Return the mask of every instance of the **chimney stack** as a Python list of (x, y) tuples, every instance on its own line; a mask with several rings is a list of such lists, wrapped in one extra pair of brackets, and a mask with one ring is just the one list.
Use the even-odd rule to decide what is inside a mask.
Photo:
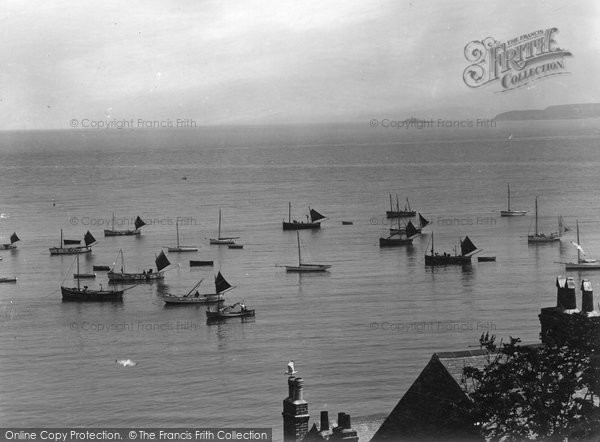
[(308, 404), (303, 398), (303, 378), (288, 377), (288, 397), (283, 400), (283, 424), (284, 442), (299, 442), (303, 440), (308, 431), (308, 423), (309, 419), (308, 408)]
[(320, 429), (319, 434), (322, 439), (325, 440), (329, 439), (330, 436), (332, 432), (331, 431), (329, 426), (329, 422), (328, 411), (321, 411), (320, 418)]
[(575, 285), (574, 281), (572, 277), (568, 277), (558, 276), (556, 280), (557, 292), (557, 307), (561, 308), (564, 310), (576, 310), (576, 302)]
[(332, 435), (330, 439), (332, 441), (342, 440), (352, 442), (358, 442), (359, 439), (356, 431), (351, 428), (351, 418), (349, 414), (343, 413), (341, 411), (338, 415), (338, 426), (333, 429)]
[(593, 289), (592, 284), (589, 280), (585, 279), (581, 283), (582, 297), (582, 307), (581, 309), (583, 313), (588, 313), (594, 311), (593, 296)]

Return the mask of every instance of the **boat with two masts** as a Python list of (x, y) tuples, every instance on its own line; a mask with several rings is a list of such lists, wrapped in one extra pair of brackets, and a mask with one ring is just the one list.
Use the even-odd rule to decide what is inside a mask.
[(235, 240), (239, 238), (240, 237), (222, 237), (221, 234), (221, 221), (222, 223), (221, 209), (219, 209), (218, 230), (218, 234), (217, 238), (210, 238), (209, 243), (212, 245), (228, 245), (235, 244)]
[(145, 226), (146, 224), (138, 215), (134, 222), (135, 229), (116, 230), (115, 225), (115, 216), (113, 211), (112, 224), (112, 229), (104, 229), (104, 233), (105, 237), (114, 236), (128, 236), (141, 235), (141, 230), (140, 232), (141, 227)]
[(215, 293), (201, 293), (197, 291), (204, 279), (202, 279), (186, 294), (182, 296), (170, 295), (164, 295), (162, 298), (166, 304), (205, 304), (216, 303), (224, 301), (224, 293), (234, 288), (224, 278), (220, 271), (215, 277)]
[(85, 246), (79, 246), (65, 247), (65, 244), (63, 242), (63, 232), (61, 228), (61, 236), (60, 243), (59, 247), (53, 247), (49, 248), (50, 254), (53, 255), (66, 255), (71, 254), (90, 253), (92, 250), (92, 246), (97, 242), (93, 235), (88, 230), (84, 237)]
[(473, 243), (468, 236), (460, 240), (460, 247), (461, 251), (460, 256), (454, 249), (454, 254), (444, 252), (442, 254), (435, 252), (434, 245), (434, 236), (432, 231), (431, 240), (431, 250), (430, 254), (425, 254), (425, 266), (432, 266), (461, 265), (471, 264), (471, 257), (480, 251)]
[(321, 222), (327, 218), (315, 210), (309, 207), (309, 215), (307, 215), (307, 221), (302, 221), (292, 220), (291, 213), (291, 201), (288, 204), (288, 221), (283, 220), (282, 225), (283, 230), (294, 230), (317, 229), (321, 229)]
[(298, 257), (298, 266), (293, 265), (285, 266), (287, 272), (323, 272), (328, 270), (332, 266), (325, 264), (314, 264), (303, 262), (302, 259), (300, 244), (299, 236), (299, 232), (297, 231)]
[(409, 217), (414, 217), (417, 212), (410, 207), (410, 203), (407, 197), (406, 200), (405, 206), (403, 210), (400, 210), (398, 196), (396, 193), (396, 208), (394, 209), (392, 200), (392, 196), (390, 193), (389, 197), (390, 201), (390, 210), (386, 212), (386, 218)]
[(571, 244), (577, 248), (577, 262), (569, 262), (565, 263), (565, 270), (571, 270), (600, 269), (600, 261), (593, 259), (587, 259), (582, 257), (585, 253), (581, 245), (579, 228), (578, 221), (576, 221), (577, 241), (576, 243), (571, 240)]
[[(77, 285), (74, 287), (69, 287), (61, 286), (62, 301), (83, 302), (122, 302), (124, 291), (132, 288), (105, 290), (103, 290), (101, 285), (99, 290), (89, 289), (87, 285), (82, 287), (80, 283), (80, 278), (76, 276)], [(79, 275), (79, 254), (76, 256), (77, 272), (75, 275)]]
[(180, 238), (178, 224), (178, 219), (176, 222), (176, 231), (177, 245), (174, 247), (168, 247), (168, 251), (171, 252), (193, 252), (198, 251), (198, 247), (194, 246), (190, 246), (182, 245), (180, 243)]
[(379, 237), (379, 247), (394, 247), (398, 246), (411, 245), (415, 237), (419, 235), (419, 233), (414, 226), (410, 220), (403, 229), (399, 226), (398, 231), (404, 231), (401, 233), (393, 234), (385, 238)]
[(20, 241), (20, 239), (17, 235), (15, 231), (10, 237), (10, 243), (2, 244), (0, 244), (0, 250), (7, 250), (16, 249), (17, 247), (15, 243), (19, 241)]
[(538, 222), (538, 199), (536, 196), (535, 201), (535, 229), (534, 234), (528, 234), (528, 243), (532, 244), (541, 243), (549, 243), (559, 241), (563, 233), (570, 230), (564, 223), (562, 216), (558, 216), (558, 231), (547, 234), (542, 232)]
[(508, 201), (507, 210), (501, 210), (500, 213), (502, 217), (517, 216), (523, 216), (528, 212), (526, 211), (515, 210), (511, 209), (511, 199), (510, 186), (508, 183), (507, 186), (508, 196), (507, 194)]
[(164, 279), (164, 269), (168, 267), (171, 263), (162, 250), (155, 260), (156, 270), (152, 269), (144, 270), (140, 273), (129, 273), (125, 271), (125, 265), (123, 251), (120, 249), (119, 254), (121, 258), (121, 265), (120, 272), (116, 272), (115, 269), (116, 261), (111, 270), (107, 274), (110, 283), (133, 282), (149, 282)]

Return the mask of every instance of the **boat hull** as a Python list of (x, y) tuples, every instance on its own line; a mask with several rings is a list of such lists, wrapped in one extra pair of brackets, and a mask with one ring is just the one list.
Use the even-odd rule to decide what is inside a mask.
[(406, 210), (408, 211), (401, 210), (403, 211), (386, 211), (386, 217), (389, 218), (409, 217), (413, 217), (416, 216), (416, 211), (410, 210)]
[(168, 247), (168, 252), (194, 252), (198, 251), (198, 247), (190, 246), (180, 246), (178, 247)]
[(94, 265), (93, 268), (93, 270), (98, 271), (108, 271), (110, 270), (110, 266), (96, 265)]
[(441, 255), (425, 255), (425, 266), (435, 266), (458, 265), (462, 265), (471, 264), (471, 257), (463, 256)]
[(227, 248), (232, 249), (243, 249), (243, 245), (241, 244), (231, 244), (227, 246), (229, 247)]
[(209, 241), (211, 245), (228, 245), (235, 244), (235, 243), (234, 239), (217, 239), (211, 238)]
[(412, 238), (379, 238), (379, 246), (382, 247), (392, 247), (410, 245), (412, 244), (413, 240)]
[(142, 233), (138, 230), (111, 230), (105, 229), (104, 231), (104, 235), (105, 237), (118, 236), (134, 236), (139, 235)]
[(528, 243), (550, 243), (558, 241), (560, 241), (560, 237), (557, 235), (552, 234), (550, 235), (528, 235)]
[(255, 309), (250, 309), (252, 310), (247, 310), (243, 312), (235, 312), (231, 313), (216, 311), (218, 312), (206, 311), (207, 319), (209, 320), (213, 320), (226, 319), (240, 317), (242, 318), (247, 317), (255, 317)]
[(524, 211), (506, 210), (501, 210), (500, 213), (502, 217), (520, 216), (524, 216), (527, 212), (528, 211)]
[[(390, 235), (402, 235), (406, 234), (406, 229), (404, 228), (399, 229), (395, 228), (391, 228), (389, 229)], [(415, 228), (416, 234), (422, 234), (422, 228)]]
[(63, 287), (61, 287), (62, 299), (63, 301), (76, 302), (122, 302), (124, 290), (111, 291), (92, 290)]
[(309, 264), (304, 264), (299, 266), (285, 266), (287, 272), (295, 272), (299, 273), (308, 272), (324, 272), (328, 270), (332, 265)]
[(80, 247), (66, 247), (68, 248), (60, 247), (53, 247), (49, 248), (49, 250), (51, 255), (69, 255), (87, 253), (93, 252), (91, 246), (82, 246)]
[(1, 244), (0, 246), (0, 250), (9, 250), (16, 249), (17, 247), (16, 245), (12, 244)]
[(478, 257), (477, 260), (479, 262), (494, 262), (496, 261), (496, 257), (490, 257), (480, 256), (482, 257)]
[(583, 270), (588, 269), (586, 270), (600, 269), (600, 262), (582, 262), (580, 263), (565, 263), (565, 269), (568, 270)]
[(72, 276), (76, 279), (92, 279), (96, 278), (97, 275), (94, 273), (84, 273), (76, 274), (76, 273)]
[(107, 273), (109, 280), (109, 282), (113, 283), (118, 282), (145, 282), (164, 279), (164, 275), (162, 272), (142, 273), (115, 273), (110, 271)]
[(190, 267), (207, 266), (212, 266), (214, 265), (214, 261), (198, 261), (190, 260)]
[(163, 301), (167, 304), (175, 304), (179, 305), (188, 304), (205, 304), (218, 303), (224, 301), (224, 296), (221, 294), (202, 294), (198, 297), (186, 296), (178, 296), (166, 295), (162, 297)]
[(322, 228), (320, 222), (299, 222), (295, 221), (291, 222), (287, 222), (283, 221), (282, 226), (284, 231), (287, 230), (299, 230), (318, 229)]
[(0, 277), (0, 283), (13, 283), (17, 282), (17, 278), (15, 277)]

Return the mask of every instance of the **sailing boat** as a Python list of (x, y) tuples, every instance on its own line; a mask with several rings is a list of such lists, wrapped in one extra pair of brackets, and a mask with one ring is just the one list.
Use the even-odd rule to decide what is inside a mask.
[(121, 257), (121, 270), (119, 273), (115, 272), (116, 260), (111, 270), (107, 274), (110, 282), (115, 283), (131, 281), (146, 282), (155, 280), (164, 279), (164, 274), (163, 270), (171, 264), (162, 250), (155, 260), (156, 270), (155, 272), (154, 269), (144, 270), (140, 273), (129, 273), (125, 272), (125, 267), (123, 251), (120, 249), (119, 254)]
[(298, 257), (298, 266), (285, 266), (287, 272), (323, 272), (328, 270), (332, 265), (317, 264), (313, 264), (303, 263), (302, 260), (300, 244), (299, 237), (299, 233), (297, 230)]
[[(255, 316), (255, 309), (248, 309), (243, 302), (238, 302), (231, 305), (220, 308), (213, 312), (209, 307), (206, 311), (207, 321), (225, 319), (236, 317), (251, 317)], [(224, 279), (220, 272), (215, 279), (215, 286), (217, 295), (222, 294), (227, 291), (234, 288)]]
[(512, 210), (511, 207), (510, 189), (510, 185), (508, 184), (507, 183), (508, 195), (508, 203), (507, 210), (501, 210), (500, 212), (501, 216), (522, 216), (524, 215), (528, 212), (526, 211)]
[[(62, 300), (64, 301), (89, 302), (115, 302), (122, 301), (124, 291), (128, 289), (114, 290), (102, 290), (102, 286), (99, 290), (92, 290), (85, 286), (81, 287), (79, 277), (77, 277), (77, 287), (67, 287), (61, 286)], [(79, 275), (79, 255), (76, 256), (77, 267), (77, 271), (76, 275)]]
[(407, 197), (405, 206), (403, 210), (400, 210), (399, 205), (398, 199), (398, 195), (396, 193), (396, 210), (394, 210), (392, 200), (392, 194), (389, 195), (390, 201), (390, 210), (386, 212), (386, 218), (408, 217), (412, 217), (416, 215), (416, 211), (411, 209), (409, 201)]
[(85, 246), (64, 247), (63, 238), (63, 232), (61, 228), (61, 238), (59, 247), (53, 247), (49, 248), (50, 254), (52, 255), (75, 254), (84, 253), (88, 253), (92, 251), (91, 246), (97, 242), (92, 234), (88, 230), (84, 236)]
[(585, 254), (582, 247), (580, 241), (578, 221), (576, 222), (577, 238), (577, 243), (570, 241), (577, 249), (577, 263), (569, 262), (565, 263), (566, 270), (587, 269), (600, 269), (600, 261), (593, 259), (585, 259), (580, 256)]
[(405, 229), (401, 229), (399, 223), (398, 231), (404, 230), (405, 234), (403, 235), (399, 234), (393, 234), (386, 238), (379, 238), (379, 247), (389, 247), (407, 245), (411, 245), (413, 241), (414, 237), (419, 235), (414, 225), (409, 221)]
[[(413, 226), (418, 234), (422, 234), (422, 229), (427, 226), (430, 222), (419, 213), (418, 214), (418, 226)], [(401, 234), (406, 232), (406, 228), (399, 227), (397, 228), (390, 228), (389, 230), (391, 235), (397, 234)]]
[(538, 226), (538, 199), (536, 196), (535, 203), (535, 233), (532, 235), (528, 235), (528, 243), (545, 243), (557, 241), (560, 241), (560, 237), (561, 237), (564, 230), (562, 219), (563, 218), (559, 217), (559, 232), (553, 232), (549, 234), (544, 234)]
[(198, 251), (198, 247), (192, 246), (186, 246), (180, 245), (179, 231), (178, 224), (178, 220), (176, 220), (176, 228), (177, 246), (175, 247), (168, 247), (168, 251), (171, 252), (191, 252)]
[(462, 241), (460, 241), (461, 254), (459, 256), (456, 252), (456, 248), (454, 255), (445, 252), (442, 254), (436, 253), (434, 249), (434, 236), (432, 231), (431, 242), (431, 254), (425, 254), (425, 265), (428, 266), (462, 265), (471, 263), (471, 258), (473, 255), (481, 250), (477, 248), (467, 235)]
[(310, 221), (308, 221), (308, 215), (307, 217), (307, 221), (303, 222), (303, 221), (292, 220), (291, 215), (291, 202), (288, 203), (288, 220), (286, 223), (285, 219), (282, 223), (283, 230), (315, 229), (320, 229), (322, 221), (327, 218), (315, 210), (309, 207)]
[(0, 246), (0, 250), (4, 250), (15, 249), (18, 247), (13, 243), (15, 243), (21, 240), (20, 239), (17, 235), (15, 231), (10, 237), (10, 243), (8, 244), (1, 244)]
[(215, 278), (215, 293), (208, 293), (200, 294), (197, 290), (203, 281), (205, 279), (201, 279), (187, 294), (182, 296), (166, 295), (162, 297), (163, 301), (167, 304), (202, 304), (215, 303), (224, 301), (224, 293), (233, 288), (225, 279), (219, 271)]
[(235, 244), (234, 240), (240, 238), (238, 237), (221, 237), (221, 209), (219, 209), (218, 235), (217, 239), (211, 238), (210, 239), (210, 244), (213, 245), (226, 245)]
[(140, 235), (141, 233), (140, 228), (147, 224), (138, 216), (137, 216), (134, 223), (136, 229), (118, 230), (115, 229), (115, 216), (113, 211), (112, 224), (112, 229), (105, 229), (104, 232), (105, 237), (112, 236), (127, 236)]

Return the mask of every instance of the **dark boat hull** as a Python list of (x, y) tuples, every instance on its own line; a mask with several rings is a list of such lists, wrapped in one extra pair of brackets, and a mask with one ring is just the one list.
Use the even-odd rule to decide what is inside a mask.
[(471, 257), (464, 256), (442, 255), (425, 255), (425, 266), (435, 266), (458, 265), (462, 265), (471, 264)]
[(488, 257), (482, 256), (477, 258), (478, 262), (494, 262), (496, 261), (496, 257)]
[(105, 229), (104, 231), (104, 235), (105, 237), (116, 236), (132, 236), (139, 235), (142, 233), (138, 230), (111, 230)]
[(194, 260), (190, 260), (190, 267), (205, 266), (212, 266), (214, 265), (214, 261), (206, 261)]
[(287, 222), (283, 221), (282, 226), (283, 226), (283, 230), (294, 230), (315, 229), (320, 229), (321, 227), (321, 223), (319, 222)]
[(207, 320), (216, 320), (232, 318), (237, 317), (255, 317), (255, 309), (250, 309), (252, 310), (247, 310), (243, 312), (228, 313), (224, 313), (219, 311), (215, 312), (206, 310)]
[(122, 302), (124, 290), (113, 291), (91, 290), (73, 288), (61, 287), (62, 301), (75, 302)]
[(110, 270), (110, 266), (96, 265), (94, 265), (93, 268), (93, 270), (98, 271), (108, 271)]
[(379, 238), (379, 246), (382, 247), (395, 247), (400, 246), (411, 245), (414, 239), (410, 238)]
[(386, 211), (386, 217), (389, 218), (409, 217), (413, 217), (416, 216), (416, 211), (411, 210), (409, 211)]

